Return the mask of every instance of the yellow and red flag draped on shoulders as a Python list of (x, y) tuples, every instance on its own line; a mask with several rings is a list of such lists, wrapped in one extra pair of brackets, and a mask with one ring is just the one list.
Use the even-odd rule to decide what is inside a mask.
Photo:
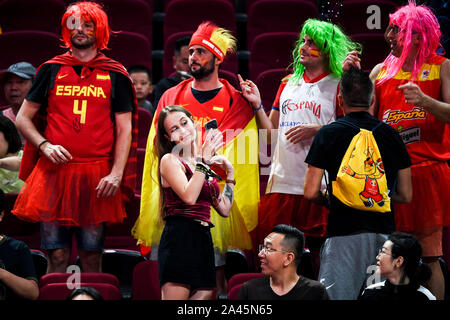
[[(252, 109), (239, 91), (230, 85), (226, 80), (220, 79), (224, 92), (229, 96), (227, 109), (220, 121), (218, 120), (219, 129), (224, 136), (225, 146), (217, 152), (226, 156), (234, 166), (236, 183), (234, 201), (229, 218), (223, 218), (212, 208), (211, 213), (211, 220), (215, 227), (211, 229), (212, 236), (215, 249), (223, 253), (229, 248), (248, 249), (252, 248), (249, 232), (256, 227), (258, 219), (259, 185), (258, 132), (256, 123)], [(194, 101), (186, 101), (186, 96), (191, 93), (191, 84), (194, 79), (188, 79), (167, 91), (159, 102), (148, 137), (143, 174), (140, 214), (132, 230), (133, 235), (141, 246), (151, 247), (159, 244), (164, 222), (160, 219), (159, 204), (158, 159), (155, 152), (155, 140), (157, 121), (161, 109), (169, 105), (181, 105), (191, 112), (196, 120), (202, 125), (204, 121), (215, 118), (214, 112), (220, 111), (222, 107), (215, 107), (206, 110), (205, 105)]]

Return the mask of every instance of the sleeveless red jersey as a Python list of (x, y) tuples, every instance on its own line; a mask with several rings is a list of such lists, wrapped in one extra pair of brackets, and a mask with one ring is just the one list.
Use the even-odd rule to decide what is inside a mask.
[[(386, 69), (384, 65), (379, 74), (375, 85), (379, 108), (377, 117), (397, 130), (405, 143), (413, 164), (417, 164), (425, 161), (436, 160), (441, 161), (450, 159), (450, 129), (449, 125), (437, 119), (423, 107), (417, 106), (410, 104), (406, 104), (404, 94), (397, 87), (410, 81), (410, 72), (405, 72), (401, 70), (392, 78), (381, 84), (379, 82), (386, 74)], [(417, 78), (414, 81), (426, 95), (438, 100), (442, 100), (440, 74), (441, 66), (445, 58), (437, 55), (432, 55), (426, 61), (422, 67)]]
[(53, 88), (49, 90), (47, 113), (47, 125), (45, 129), (45, 137), (49, 139), (51, 143), (61, 145), (71, 153), (74, 161), (90, 161), (104, 159), (112, 159), (114, 140), (114, 126), (111, 116), (111, 81), (109, 71), (94, 69), (89, 76), (83, 79), (74, 71), (73, 67), (62, 65), (57, 73)]

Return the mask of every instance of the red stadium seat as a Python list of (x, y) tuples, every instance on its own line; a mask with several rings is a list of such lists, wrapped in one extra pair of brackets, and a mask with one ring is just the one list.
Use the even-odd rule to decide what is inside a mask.
[[(80, 277), (74, 282), (93, 283), (106, 283), (114, 286), (120, 289), (118, 278), (112, 274), (106, 273), (86, 272), (82, 272), (75, 275)], [(49, 273), (42, 276), (39, 282), (39, 287), (42, 288), (47, 285), (52, 284), (58, 283), (67, 284), (67, 280), (74, 278), (75, 273)], [(69, 282), (69, 284), (73, 284), (73, 282)]]
[(241, 283), (234, 286), (234, 287), (230, 289), (227, 295), (228, 296), (228, 300), (237, 300), (238, 295), (241, 287), (242, 287), (243, 283)]
[[(61, 19), (65, 10), (65, 3), (60, 0), (42, 0), (38, 1), (34, 0), (4, 0), (0, 2), (0, 24), (3, 34), (12, 31), (26, 30), (45, 31), (60, 35)], [(30, 50), (30, 48), (40, 49), (44, 47), (41, 45), (36, 47), (28, 45), (29, 51), (38, 51), (36, 50)]]
[(271, 108), (275, 99), (276, 95), (282, 79), (290, 73), (288, 69), (284, 68), (278, 69), (271, 69), (261, 72), (256, 78), (255, 83), (259, 90), (261, 95), (262, 103), (267, 113), (270, 113)]
[(247, 281), (252, 280), (250, 279), (255, 279), (263, 277), (263, 274), (261, 273), (238, 273), (240, 274), (236, 274), (231, 277), (228, 282), (228, 293), (229, 293), (231, 289), (237, 285), (242, 284)]
[[(133, 199), (125, 205), (127, 216), (122, 223), (113, 225), (107, 227), (106, 232), (104, 248), (107, 250), (112, 248), (121, 249), (134, 250), (132, 251), (140, 250), (136, 243), (136, 239), (131, 235), (131, 230), (135, 223), (139, 215), (140, 207), (140, 194), (136, 193)], [(139, 188), (135, 190), (140, 192), (140, 185), (142, 179), (138, 177), (142, 174), (142, 169), (139, 169), (140, 164), (138, 163), (138, 172), (137, 171)], [(138, 151), (138, 162), (139, 162), (139, 153)]]
[(28, 30), (24, 31), (13, 31), (0, 34), (0, 56), (0, 69), (6, 69), (11, 65), (20, 61), (26, 61), (37, 67), (44, 62), (58, 54), (64, 53), (67, 50), (61, 47), (62, 43), (59, 37), (53, 33), (41, 31), (33, 31)]
[(163, 77), (167, 77), (172, 76), (170, 75), (176, 71), (173, 67), (174, 46), (177, 39), (187, 36), (191, 36), (193, 32), (194, 31), (183, 31), (181, 32), (177, 32), (172, 34), (168, 37), (164, 43), (164, 52), (163, 59), (162, 63)]
[(171, 34), (182, 31), (195, 31), (200, 23), (209, 20), (221, 27), (229, 30), (234, 34), (236, 34), (236, 26), (234, 6), (227, 0), (217, 0), (213, 1), (209, 0), (172, 0), (165, 8), (165, 13), (163, 31), (163, 36), (164, 42)]
[[(253, 3), (260, 1), (262, 0), (245, 0), (245, 7), (244, 9), (248, 14), (249, 10), (249, 9)], [(311, 2), (315, 4), (316, 4), (321, 0), (309, 0), (309, 2)], [(272, 1), (276, 1), (278, 0), (274, 0)]]
[(253, 3), (248, 10), (247, 29), (247, 45), (250, 49), (253, 41), (257, 35), (268, 32), (294, 32), (299, 33), (301, 29), (303, 22), (310, 18), (318, 18), (318, 10), (317, 6), (314, 2), (307, 0), (261, 0)]
[(151, 44), (147, 38), (141, 34), (133, 32), (124, 31), (112, 35), (108, 46), (111, 50), (104, 50), (103, 53), (109, 57), (116, 60), (121, 63), (127, 68), (128, 68), (134, 65), (142, 65), (146, 67), (150, 70), (152, 70), (152, 49)]
[[(174, 0), (169, 3), (165, 10), (165, 14), (163, 32), (164, 51), (163, 64), (163, 77), (167, 77), (173, 72), (172, 61), (174, 46), (174, 42), (181, 36), (189, 35), (194, 33), (200, 23), (209, 20), (215, 23), (220, 27), (230, 30), (236, 36), (236, 28), (234, 7), (229, 0)], [(234, 73), (238, 73), (238, 59), (237, 54), (228, 54), (225, 58), (220, 68)]]
[(228, 81), (232, 86), (238, 90), (240, 90), (240, 87), (239, 82), (237, 76), (237, 74), (226, 70), (219, 69), (219, 78), (222, 78)]
[(146, 148), (147, 140), (150, 128), (152, 123), (153, 115), (146, 109), (139, 107), (138, 108), (138, 148)]
[(371, 33), (379, 33), (383, 34), (389, 22), (389, 13), (393, 13), (398, 5), (396, 2), (387, 0), (380, 0), (376, 1), (370, 0), (346, 0), (340, 9), (337, 18), (332, 18), (333, 22), (341, 26), (346, 34)]
[(352, 40), (362, 44), (361, 69), (367, 72), (370, 72), (376, 64), (381, 63), (386, 58), (389, 53), (390, 48), (387, 42), (384, 37), (384, 34), (367, 33), (365, 34), (357, 34), (351, 35)]
[(258, 76), (264, 71), (271, 69), (286, 68), (292, 63), (292, 52), (295, 47), (295, 44), (298, 38), (298, 33), (290, 32), (272, 32), (258, 35), (254, 40), (250, 48), (249, 73), (249, 78), (255, 81)]
[[(39, 300), (65, 300), (67, 297), (73, 290), (68, 287), (66, 283), (51, 283), (40, 288)], [(122, 296), (119, 289), (115, 286), (107, 283), (96, 283), (89, 282), (85, 283), (78, 283), (73, 285), (78, 287), (92, 287), (98, 291), (102, 296), (106, 300), (121, 300)]]
[(133, 271), (132, 298), (134, 300), (161, 300), (161, 291), (159, 283), (158, 268), (157, 261), (151, 260), (141, 262), (136, 265)]
[(243, 283), (252, 279), (255, 279), (263, 277), (263, 273), (240, 273), (231, 277), (228, 282), (228, 287), (227, 291), (228, 299), (231, 300), (236, 300), (240, 289)]
[[(162, 0), (163, 2), (164, 8), (166, 8), (170, 3), (174, 1), (175, 0)], [(225, 0), (227, 1), (234, 6), (235, 4), (235, 0)], [(212, 1), (217, 1), (215, 0), (209, 0)], [(149, 1), (151, 0), (146, 0)]]
[[(121, 0), (99, 0), (95, 1), (103, 4), (105, 12), (107, 13), (110, 25), (113, 31), (123, 31), (134, 32), (142, 35), (147, 38), (148, 42), (152, 45), (153, 33), (152, 25), (153, 17), (153, 6), (152, 2), (141, 0), (129, 0), (125, 1)], [(133, 46), (127, 49), (133, 48), (133, 50), (129, 50), (130, 53), (135, 50)]]

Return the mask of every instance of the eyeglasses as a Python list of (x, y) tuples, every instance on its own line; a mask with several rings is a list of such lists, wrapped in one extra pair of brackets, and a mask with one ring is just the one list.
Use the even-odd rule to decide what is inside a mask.
[(389, 28), (388, 32), (391, 31), (394, 33), (392, 34), (397, 34), (402, 30), (398, 27), (400, 26), (394, 25), (389, 25), (388, 30)]
[(270, 247), (267, 246), (263, 244), (260, 244), (259, 247), (259, 252), (264, 251), (264, 254), (269, 254), (273, 252), (278, 252), (287, 253), (292, 251), (281, 250), (283, 249), (277, 249)]
[(383, 250), (385, 250), (384, 246), (383, 248), (379, 249), (378, 254), (378, 256), (385, 255), (389, 255), (393, 256), (392, 255), (391, 253), (388, 253)]

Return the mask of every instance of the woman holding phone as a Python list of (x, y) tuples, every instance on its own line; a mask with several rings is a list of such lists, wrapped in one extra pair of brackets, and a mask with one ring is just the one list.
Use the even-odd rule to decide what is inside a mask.
[[(180, 106), (172, 105), (163, 109), (159, 116), (156, 137), (159, 166), (159, 179), (161, 194), (160, 208), (161, 218), (165, 220), (165, 225), (158, 250), (158, 260), (159, 276), (163, 300), (210, 299), (216, 282), (213, 245), (210, 232), (212, 225), (210, 219), (210, 210), (211, 204), (221, 216), (228, 218), (233, 201), (234, 193), (234, 169), (230, 162), (223, 156), (214, 153), (223, 146), (223, 135), (216, 129), (207, 130), (205, 141), (201, 147), (197, 147), (197, 130), (192, 115), (185, 109)], [(207, 164), (218, 166), (226, 172), (226, 183), (222, 194), (212, 171)]]

